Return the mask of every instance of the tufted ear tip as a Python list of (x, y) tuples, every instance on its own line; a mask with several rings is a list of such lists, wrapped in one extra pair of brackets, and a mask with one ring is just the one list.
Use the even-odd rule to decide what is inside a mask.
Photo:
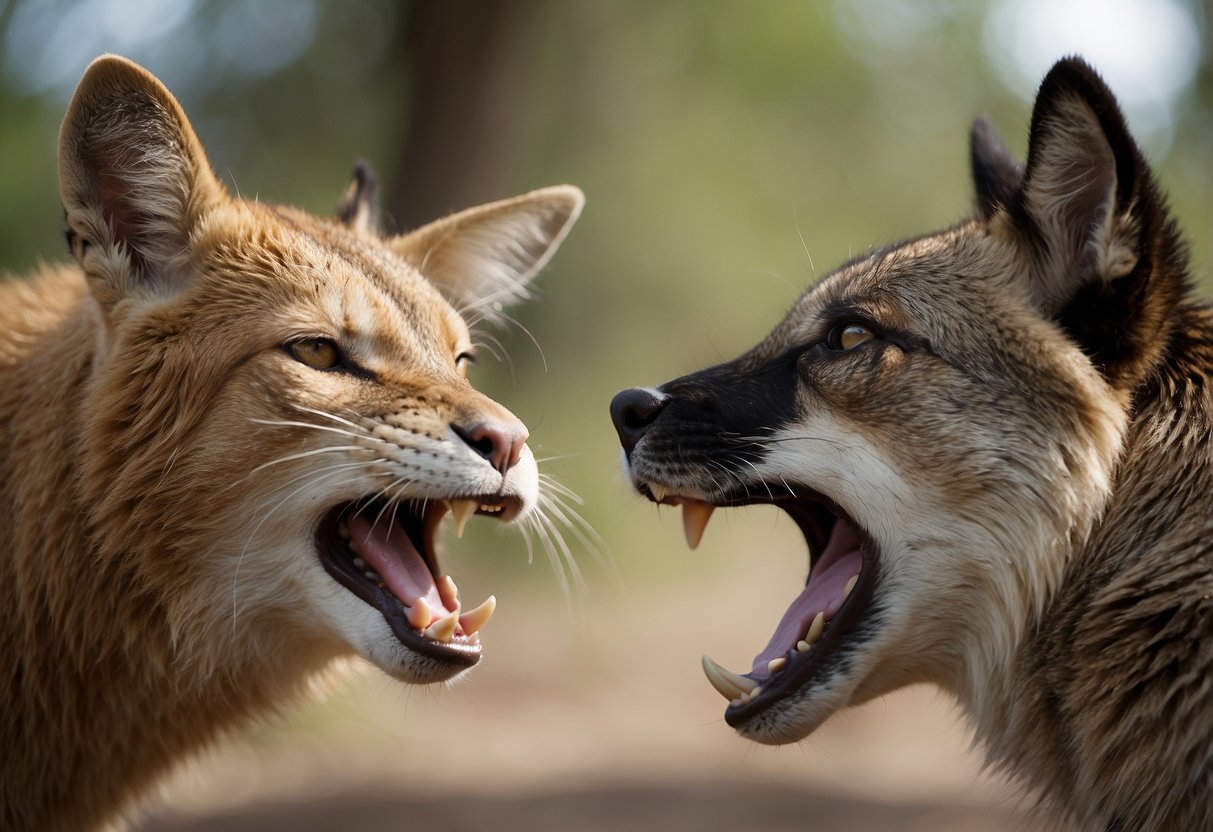
[(369, 163), (363, 160), (358, 160), (355, 165), (351, 181), (343, 195), (336, 212), (337, 219), (344, 225), (357, 233), (372, 235), (378, 235), (380, 231), (380, 191), (378, 181), (374, 171)]

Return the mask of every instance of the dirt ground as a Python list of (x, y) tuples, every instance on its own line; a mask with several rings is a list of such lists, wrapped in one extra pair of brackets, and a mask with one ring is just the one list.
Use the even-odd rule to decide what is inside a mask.
[[(206, 832), (210, 830), (481, 830), (755, 830), (1034, 832), (1045, 827), (1030, 819), (1018, 789), (985, 771), (951, 700), (934, 689), (912, 688), (838, 714), (800, 745), (767, 748), (742, 740), (722, 721), (724, 702), (708, 685), (697, 665), (705, 649), (727, 666), (746, 667), (780, 613), (766, 596), (802, 579), (803, 566), (790, 558), (757, 577), (735, 558), (712, 562), (709, 554), (670, 555), (669, 570), (699, 569), (693, 593), (675, 593), (663, 575), (624, 575), (629, 590), (597, 590), (570, 615), (526, 589), (498, 586), (499, 612), (486, 631), (486, 657), (467, 680), (446, 688), (406, 688), (367, 668), (355, 668), (331, 685), (331, 692), (276, 721), (233, 739), (180, 772), (134, 826), (141, 832)], [(461, 581), (466, 599), (488, 594), (472, 577)]]
[(646, 830), (713, 832), (802, 832), (815, 829), (866, 832), (1026, 832), (1035, 828), (1009, 810), (940, 805), (886, 804), (826, 796), (793, 788), (714, 783), (691, 788), (637, 786), (510, 797), (495, 797), (476, 794), (429, 799), (369, 794), (352, 794), (283, 803), (259, 803), (239, 811), (198, 818), (161, 818), (143, 828), (157, 832), (245, 832), (281, 830), (308, 832), (355, 829), (365, 832), (392, 832), (403, 829), (441, 829), (448, 832), (547, 830), (579, 830), (583, 832), (639, 832)]

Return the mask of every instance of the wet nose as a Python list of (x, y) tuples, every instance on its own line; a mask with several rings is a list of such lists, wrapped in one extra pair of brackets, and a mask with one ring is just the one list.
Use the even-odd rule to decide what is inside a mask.
[(465, 443), (484, 458), (503, 475), (518, 462), (529, 435), (527, 428), (521, 421), (515, 420), (511, 422), (488, 421), (480, 422), (468, 427), (451, 424), (452, 429)]
[(630, 454), (645, 432), (668, 402), (669, 397), (657, 390), (650, 388), (630, 388), (617, 394), (612, 400), (610, 407), (611, 416), (624, 450)]

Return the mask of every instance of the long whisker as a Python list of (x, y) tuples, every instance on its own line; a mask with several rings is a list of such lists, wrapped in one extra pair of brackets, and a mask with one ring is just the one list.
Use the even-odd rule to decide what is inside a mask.
[(537, 339), (530, 329), (523, 325), (520, 321), (504, 312), (498, 312), (501, 318), (520, 329), (534, 345), (540, 357), (545, 375), (549, 370), (545, 354)]
[(330, 419), (337, 422), (348, 426), (357, 430), (362, 430), (363, 427), (354, 422), (343, 418), (329, 412), (309, 407), (304, 405), (296, 404), (294, 406), (297, 410)]
[(284, 456), (259, 465), (246, 474), (241, 479), (251, 476), (267, 468), (283, 463), (329, 453), (351, 451), (363, 451), (367, 449), (362, 446), (350, 445), (340, 445), (338, 446), (329, 446)]
[(609, 550), (605, 542), (591, 524), (563, 501), (558, 494), (540, 494), (540, 501), (547, 515), (565, 527), (591, 556), (611, 577), (618, 587), (624, 588), (624, 582), (616, 564), (609, 554)]
[(298, 427), (333, 433), (358, 439), (368, 439), (373, 438), (364, 433), (356, 433), (336, 427), (314, 424), (309, 422), (285, 420), (250, 419), (253, 423), (271, 426), (290, 427)]

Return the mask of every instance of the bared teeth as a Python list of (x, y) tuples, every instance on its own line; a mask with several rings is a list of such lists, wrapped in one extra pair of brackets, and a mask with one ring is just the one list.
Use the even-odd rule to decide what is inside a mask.
[(782, 670), (787, 664), (787, 659), (784, 657), (778, 657), (768, 662), (768, 672), (772, 675)]
[(688, 499), (682, 504), (683, 514), (683, 523), (686, 542), (691, 550), (696, 550), (702, 539), (703, 533), (715, 507), (703, 501)]
[(650, 482), (648, 485), (650, 493), (655, 501), (660, 502), (667, 496), (667, 492), (665, 488), (655, 483)]
[(480, 631), (485, 625), (494, 613), (496, 604), (495, 596), (490, 595), (480, 606), (459, 616), (458, 621), (464, 634), (470, 636)]
[(804, 639), (810, 646), (816, 643), (820, 638), (824, 630), (824, 611), (819, 611), (812, 621), (809, 627)]
[(461, 538), (463, 533), (464, 527), (469, 517), (476, 512), (478, 505), (475, 501), (468, 499), (459, 499), (451, 501), (451, 505), (454, 518), (456, 537)]
[(428, 628), (433, 620), (433, 612), (429, 605), (424, 598), (419, 598), (412, 607), (408, 608), (407, 619), (410, 625), (417, 630), (424, 631)]
[(447, 610), (457, 611), (459, 609), (458, 590), (456, 585), (452, 578), (448, 575), (443, 575), (437, 582), (437, 587), (440, 598)]
[(795, 646), (797, 651), (801, 653), (805, 653), (810, 651), (813, 645), (802, 639), (797, 642)]
[(425, 629), (423, 633), (427, 638), (444, 643), (450, 642), (454, 635), (459, 622), (459, 612), (451, 612), (436, 620)]
[(730, 701), (743, 698), (746, 694), (758, 687), (758, 683), (752, 679), (734, 673), (720, 666), (705, 654), (702, 659), (702, 664), (704, 672), (712, 686), (723, 696)]
[(342, 519), (338, 524), (337, 529), (338, 535), (344, 540), (349, 540), (349, 533), (348, 524)]

